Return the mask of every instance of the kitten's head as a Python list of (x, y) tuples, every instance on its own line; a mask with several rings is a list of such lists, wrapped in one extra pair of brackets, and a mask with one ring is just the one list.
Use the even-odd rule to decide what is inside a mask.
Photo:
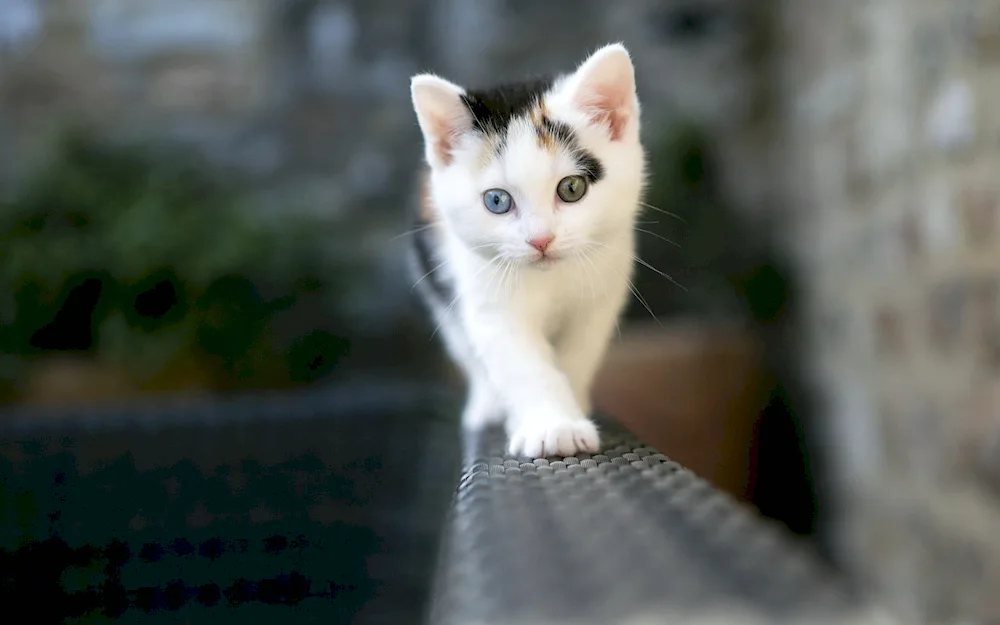
[(632, 229), (643, 182), (644, 157), (639, 138), (639, 110), (632, 62), (624, 46), (615, 43), (598, 50), (570, 74), (551, 80), (538, 80), (482, 90), (468, 90), (431, 74), (414, 75), (411, 84), (413, 104), (424, 139), (426, 160), (431, 170), (429, 191), (439, 220), (463, 243), (478, 254), (542, 267), (578, 252), (607, 246)]

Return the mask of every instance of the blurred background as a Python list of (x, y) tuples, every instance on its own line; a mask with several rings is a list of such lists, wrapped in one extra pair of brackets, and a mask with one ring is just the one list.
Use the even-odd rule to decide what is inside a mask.
[(595, 387), (596, 405), (670, 456), (810, 540), (828, 559), (921, 614), (998, 614), (974, 589), (1000, 586), (997, 497), (1000, 477), (1000, 3), (993, 0), (673, 0), (567, 1), (481, 0), (0, 0), (0, 401), (9, 406), (71, 406), (211, 396), (258, 389), (361, 388), (391, 378), (462, 390), (413, 298), (403, 260), (422, 146), (407, 92), (411, 74), (431, 70), (459, 83), (477, 84), (572, 68), (600, 43), (624, 41), (636, 63), (651, 182), (639, 227), (641, 258), (685, 287), (639, 266), (636, 283), (647, 305), (635, 300)]

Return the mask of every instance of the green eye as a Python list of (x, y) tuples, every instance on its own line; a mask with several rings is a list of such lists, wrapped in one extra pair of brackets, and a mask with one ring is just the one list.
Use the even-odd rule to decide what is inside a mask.
[(577, 175), (564, 177), (557, 185), (557, 195), (563, 202), (570, 203), (574, 203), (583, 198), (587, 191), (587, 182), (584, 177)]

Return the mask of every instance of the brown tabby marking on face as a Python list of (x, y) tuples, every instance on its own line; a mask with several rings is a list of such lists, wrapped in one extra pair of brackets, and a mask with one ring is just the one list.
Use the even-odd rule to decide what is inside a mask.
[(492, 134), (487, 134), (483, 138), (478, 156), (478, 164), (481, 170), (488, 168), (498, 157), (501, 153), (503, 148), (503, 141), (501, 136)]
[(557, 138), (554, 133), (550, 132), (548, 121), (549, 116), (544, 103), (540, 101), (538, 106), (532, 109), (529, 115), (529, 119), (533, 126), (539, 147), (550, 153), (555, 153), (557, 146)]

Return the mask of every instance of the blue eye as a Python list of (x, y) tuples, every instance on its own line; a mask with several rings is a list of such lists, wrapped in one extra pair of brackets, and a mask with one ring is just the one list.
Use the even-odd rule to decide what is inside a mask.
[(489, 211), (495, 214), (503, 214), (508, 212), (511, 208), (513, 203), (510, 194), (501, 189), (490, 189), (483, 193), (483, 204)]

